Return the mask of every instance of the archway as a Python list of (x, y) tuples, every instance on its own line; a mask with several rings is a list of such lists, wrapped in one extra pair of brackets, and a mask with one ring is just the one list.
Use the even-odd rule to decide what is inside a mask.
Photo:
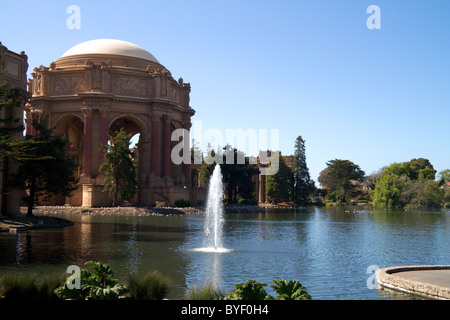
[[(66, 156), (74, 158), (76, 163), (80, 164), (77, 169), (75, 176), (78, 180), (81, 176), (83, 157), (83, 143), (84, 123), (81, 118), (74, 114), (67, 114), (58, 119), (55, 124), (53, 134), (66, 136), (67, 141), (66, 152)], [(73, 192), (71, 197), (53, 196), (51, 202), (58, 205), (81, 205), (82, 201), (82, 188), (79, 187)]]
[(130, 147), (134, 154), (134, 160), (137, 165), (137, 190), (134, 198), (127, 200), (133, 204), (140, 204), (141, 200), (141, 189), (144, 182), (142, 177), (145, 177), (145, 172), (144, 165), (148, 160), (145, 153), (141, 152), (144, 147), (144, 139), (147, 135), (147, 130), (145, 125), (138, 118), (127, 115), (123, 115), (113, 120), (109, 126), (108, 133), (108, 137), (114, 137), (120, 130), (124, 130), (130, 137)]

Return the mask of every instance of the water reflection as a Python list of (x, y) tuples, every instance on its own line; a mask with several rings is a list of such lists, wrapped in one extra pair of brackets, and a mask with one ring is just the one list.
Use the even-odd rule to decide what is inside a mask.
[(399, 293), (393, 294), (384, 290), (371, 290), (367, 288), (367, 266), (375, 265), (382, 267), (417, 264), (450, 264), (450, 211), (398, 211), (394, 212), (335, 208), (315, 208), (288, 211), (282, 210), (256, 214), (226, 214), (224, 229), (224, 246), (232, 252), (212, 254), (192, 251), (203, 246), (203, 216), (140, 217), (106, 216), (68, 216), (76, 221), (73, 226), (60, 229), (36, 230), (16, 234), (0, 233), (0, 273), (15, 271), (59, 269), (64, 271), (71, 264), (82, 265), (90, 259), (110, 264), (117, 278), (122, 278), (128, 274), (157, 270), (169, 276), (174, 284), (169, 297), (175, 299), (182, 298), (187, 287), (204, 284), (208, 281), (225, 291), (230, 290), (235, 284), (252, 279), (270, 284), (276, 277), (298, 280), (305, 286), (314, 299), (404, 299), (412, 297)]

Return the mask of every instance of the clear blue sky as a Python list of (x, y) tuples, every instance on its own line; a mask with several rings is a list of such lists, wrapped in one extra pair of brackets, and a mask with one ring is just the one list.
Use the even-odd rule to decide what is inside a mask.
[[(281, 150), (284, 155), (293, 154), (295, 138), (300, 135), (306, 140), (306, 156), (312, 177), (315, 181), (328, 160), (347, 159), (359, 165), (368, 175), (393, 162), (400, 162), (421, 157), (428, 158), (438, 171), (450, 168), (450, 1), (309, 0), (253, 1), (186, 0), (156, 1), (45, 1), (1, 0), (0, 41), (11, 50), (18, 52), (24, 50), (29, 57), (29, 72), (40, 64), (47, 66), (75, 44), (92, 39), (113, 38), (134, 42), (150, 52), (177, 78), (181, 77), (192, 85), (191, 106), (197, 111), (192, 121), (202, 121), (203, 129), (219, 129), (225, 135), (225, 129), (279, 129)], [(366, 26), (367, 6), (377, 4), (381, 11), (381, 30), (369, 30)], [(66, 27), (67, 7), (74, 4), (81, 8), (81, 28), (71, 30)]]

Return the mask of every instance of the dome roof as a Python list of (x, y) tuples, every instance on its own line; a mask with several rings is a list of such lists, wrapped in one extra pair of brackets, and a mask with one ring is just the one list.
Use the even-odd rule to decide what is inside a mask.
[(158, 63), (160, 62), (150, 53), (141, 47), (132, 43), (126, 41), (111, 39), (97, 39), (83, 42), (73, 47), (64, 53), (61, 58), (70, 56), (95, 54), (114, 55), (133, 57), (151, 61)]

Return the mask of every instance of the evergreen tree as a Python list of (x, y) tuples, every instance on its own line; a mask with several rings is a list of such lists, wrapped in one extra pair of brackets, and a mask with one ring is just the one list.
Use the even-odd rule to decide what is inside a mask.
[(110, 144), (104, 147), (103, 151), (105, 155), (104, 158), (104, 162), (99, 169), (105, 174), (105, 186), (103, 191), (108, 193), (112, 201), (112, 205), (115, 206), (125, 200), (132, 198), (136, 194), (137, 180), (137, 171), (133, 160), (135, 155), (129, 148), (131, 135), (127, 134), (122, 128), (119, 132), (116, 132), (116, 136), (109, 136)]
[(298, 136), (295, 143), (295, 147), (294, 156), (292, 161), (293, 183), (293, 201), (297, 204), (303, 204), (307, 203), (309, 195), (310, 195), (314, 188), (314, 182), (311, 180), (308, 167), (307, 166), (305, 148), (305, 140), (303, 140), (301, 136)]
[(273, 175), (266, 176), (266, 193), (269, 201), (273, 203), (278, 203), (290, 200), (291, 196), (291, 187), (293, 179), (293, 174), (290, 168), (286, 164), (280, 152), (278, 158), (279, 164), (279, 168), (277, 173)]
[(66, 157), (66, 149), (67, 141), (64, 136), (52, 136), (52, 129), (47, 129), (44, 123), (39, 123), (35, 121), (33, 125), (37, 130), (38, 136), (25, 136), (25, 142), (31, 141), (33, 147), (28, 150), (29, 153), (27, 157), (22, 157), (17, 159), (19, 166), (18, 172), (15, 178), (15, 184), (21, 186), (24, 190), (28, 190), (28, 196), (26, 197), (27, 207), (27, 216), (32, 216), (32, 210), (38, 199), (47, 197), (51, 194), (60, 194), (64, 196), (70, 196), (72, 192), (76, 189), (77, 180), (75, 174), (78, 165), (73, 158)]
[[(22, 132), (24, 128), (22, 118), (16, 114), (23, 112), (22, 107), (27, 99), (29, 98), (29, 94), (23, 90), (9, 86), (7, 82), (0, 82), (0, 161), (2, 170), (1, 174), (2, 176), (0, 188), (0, 194), (2, 207), (0, 209), (0, 214), (6, 214), (7, 200), (7, 196), (10, 190), (10, 170), (16, 158), (22, 158), (28, 156), (31, 143), (24, 142)], [(0, 80), (3, 76), (5, 70), (0, 70)]]

